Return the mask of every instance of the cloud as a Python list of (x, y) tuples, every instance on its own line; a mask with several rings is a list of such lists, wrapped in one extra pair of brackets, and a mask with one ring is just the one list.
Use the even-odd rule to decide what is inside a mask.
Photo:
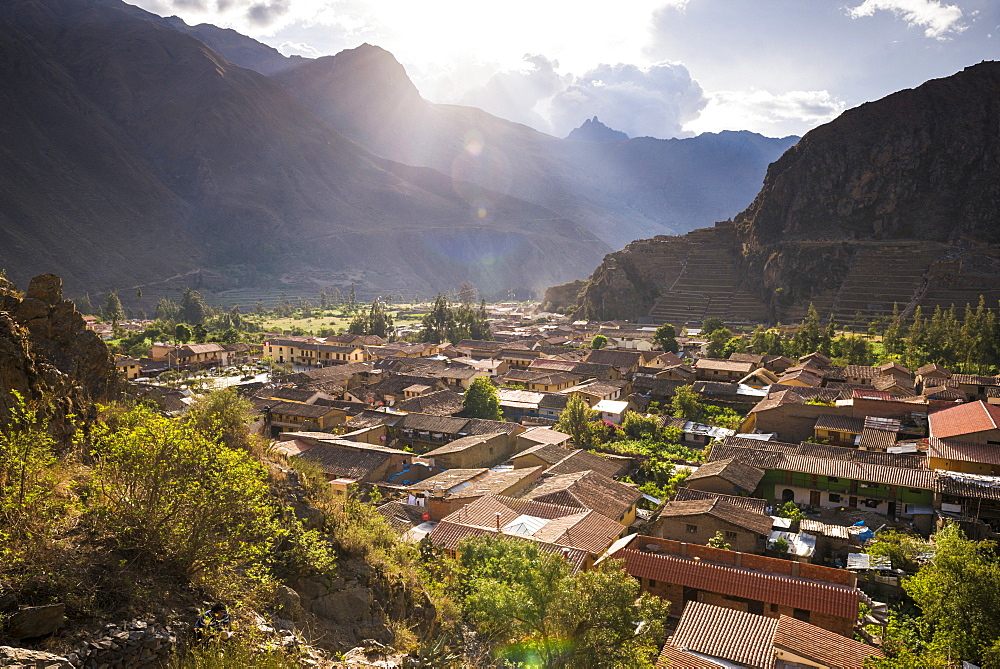
[(271, 0), (268, 2), (258, 2), (250, 5), (247, 11), (247, 16), (251, 24), (260, 27), (268, 27), (275, 23), (278, 19), (287, 14), (290, 8), (291, 0)]
[(282, 54), (287, 56), (298, 55), (308, 58), (317, 58), (323, 55), (318, 49), (304, 42), (284, 41), (277, 48)]
[(800, 90), (777, 94), (764, 90), (720, 91), (709, 94), (709, 103), (699, 117), (686, 125), (685, 129), (692, 132), (727, 130), (751, 130), (769, 136), (801, 135), (816, 126), (832, 120), (844, 111), (847, 105), (825, 90), (811, 91)]
[(956, 5), (944, 5), (938, 0), (865, 0), (861, 5), (847, 10), (849, 16), (854, 19), (873, 16), (878, 11), (889, 11), (905, 20), (909, 26), (923, 26), (925, 36), (937, 39), (947, 39), (947, 32), (958, 34), (965, 31), (967, 26), (960, 22), (964, 12)]
[(587, 119), (596, 115), (606, 124), (631, 136), (673, 137), (685, 134), (682, 124), (696, 117), (707, 102), (703, 91), (682, 64), (665, 62), (645, 67), (626, 64), (602, 64), (580, 75), (559, 74), (557, 62), (540, 55), (527, 54), (524, 59), (526, 66), (520, 69), (497, 72), (482, 86), (467, 93), (462, 99), (463, 103), (480, 107), (502, 118), (528, 124), (558, 136), (564, 136)]

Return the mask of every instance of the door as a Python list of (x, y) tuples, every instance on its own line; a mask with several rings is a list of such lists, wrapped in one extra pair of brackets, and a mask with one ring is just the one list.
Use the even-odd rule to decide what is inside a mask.
[(812, 490), (810, 493), (810, 504), (815, 507), (819, 507), (821, 504), (821, 496), (820, 491)]
[(858, 504), (858, 498), (855, 496), (851, 496), (849, 499), (849, 506), (853, 508), (857, 508)]

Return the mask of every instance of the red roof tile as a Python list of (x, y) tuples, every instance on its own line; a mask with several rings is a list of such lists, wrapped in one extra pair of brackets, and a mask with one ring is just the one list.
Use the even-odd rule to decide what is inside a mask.
[(772, 644), (775, 649), (784, 650), (832, 669), (860, 669), (868, 657), (884, 657), (884, 653), (879, 649), (840, 635), (817, 626), (783, 615), (779, 619)]
[(774, 665), (773, 637), (778, 624), (777, 619), (690, 600), (685, 606), (674, 634), (669, 642), (681, 648), (747, 666), (763, 669), (771, 669)]
[(991, 405), (981, 401), (958, 405), (933, 412), (929, 416), (930, 436), (942, 439), (992, 430), (1000, 429), (1000, 406)]

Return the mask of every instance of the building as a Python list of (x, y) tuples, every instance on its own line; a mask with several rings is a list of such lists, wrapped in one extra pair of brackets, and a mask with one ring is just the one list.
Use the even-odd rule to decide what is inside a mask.
[(636, 486), (616, 481), (602, 474), (589, 470), (565, 474), (547, 475), (536, 486), (524, 494), (524, 498), (560, 505), (594, 510), (611, 519), (629, 527), (635, 520), (637, 504), (643, 497)]
[(751, 495), (757, 488), (765, 472), (734, 458), (721, 460), (714, 460), (701, 466), (686, 479), (685, 486), (696, 490), (731, 495)]
[(657, 663), (657, 667), (696, 667), (700, 669), (738, 666), (753, 669), (861, 669), (869, 657), (884, 657), (884, 653), (879, 649), (786, 615), (773, 618), (689, 600), (685, 606), (673, 635), (668, 639)]
[(706, 381), (724, 381), (735, 382), (745, 377), (756, 369), (754, 363), (748, 362), (707, 358), (698, 359), (694, 366), (697, 380)]
[(614, 543), (603, 559), (623, 560), (625, 571), (640, 582), (641, 590), (671, 601), (671, 616), (679, 616), (688, 602), (695, 601), (776, 619), (783, 615), (812, 624), (845, 637), (851, 636), (857, 623), (860, 602), (874, 607), (874, 603), (858, 588), (856, 575), (844, 570), (719, 549), (642, 535), (630, 535)]
[(528, 429), (517, 436), (516, 445), (516, 451), (520, 453), (536, 446), (543, 445), (550, 445), (559, 447), (568, 450), (571, 439), (570, 435), (542, 426), (535, 426)]
[(996, 446), (1000, 451), (1000, 407), (983, 401), (966, 403), (931, 412), (928, 418), (930, 437), (940, 439), (953, 440)]
[(673, 501), (677, 502), (691, 500), (705, 500), (718, 499), (741, 508), (760, 515), (769, 515), (768, 510), (769, 503), (764, 499), (731, 495), (702, 491), (687, 487), (682, 487), (676, 491)]
[(604, 552), (626, 531), (625, 527), (595, 511), (497, 495), (489, 495), (480, 498), (443, 518), (429, 535), (431, 542), (452, 557), (457, 557), (459, 546), (463, 539), (485, 535), (504, 536), (532, 542), (542, 551), (563, 556), (575, 570), (589, 569)]
[(659, 511), (651, 523), (650, 530), (652, 536), (705, 545), (719, 533), (733, 550), (745, 553), (764, 553), (772, 528), (772, 520), (770, 516), (753, 512), (717, 497), (713, 499), (706, 499), (668, 502)]
[(487, 434), (464, 436), (423, 454), (422, 458), (433, 466), (445, 469), (459, 468), (492, 467), (506, 460), (514, 453), (515, 440), (507, 431)]
[(416, 505), (426, 507), (431, 520), (440, 520), (469, 503), (487, 495), (502, 495), (519, 498), (541, 475), (543, 467), (533, 468), (500, 470), (482, 469), (450, 469), (408, 486), (409, 502)]

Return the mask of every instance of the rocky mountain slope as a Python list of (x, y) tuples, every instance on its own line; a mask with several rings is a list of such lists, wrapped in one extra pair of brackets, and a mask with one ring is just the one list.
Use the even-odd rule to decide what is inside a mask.
[(120, 9), (121, 3), (74, 0), (16, 0), (0, 16), (0, 76), (6, 85), (0, 95), (0, 124), (6, 140), (0, 150), (0, 264), (19, 280), (43, 266), (55, 266), (78, 291), (150, 283), (200, 267), (261, 274), (264, 280), (310, 285), (355, 280), (380, 291), (405, 286), (430, 292), (469, 279), (488, 291), (522, 283), (523, 278), (572, 278), (579, 267), (596, 262), (609, 248), (577, 223), (536, 204), (483, 190), (491, 205), (486, 212), (457, 193), (453, 180), (379, 159), (325, 124), (268, 77), (231, 64), (196, 39)]
[[(608, 257), (582, 289), (577, 307), (607, 317), (630, 317), (637, 313), (671, 314), (677, 321), (694, 306), (691, 322), (697, 321), (711, 290), (687, 292), (673, 290), (679, 284), (698, 285), (695, 274), (716, 254), (727, 254), (741, 282), (761, 306), (756, 313), (730, 308), (719, 314), (735, 320), (787, 320), (799, 317), (809, 302), (843, 322), (891, 313), (894, 303), (910, 313), (917, 306), (976, 304), (980, 294), (996, 304), (1000, 291), (1000, 63), (985, 62), (958, 73), (853, 109), (811, 132), (769, 167), (764, 186), (752, 204), (731, 223), (700, 234), (703, 248), (694, 248), (692, 236), (638, 241)], [(621, 295), (635, 293), (634, 304), (622, 304)]]

